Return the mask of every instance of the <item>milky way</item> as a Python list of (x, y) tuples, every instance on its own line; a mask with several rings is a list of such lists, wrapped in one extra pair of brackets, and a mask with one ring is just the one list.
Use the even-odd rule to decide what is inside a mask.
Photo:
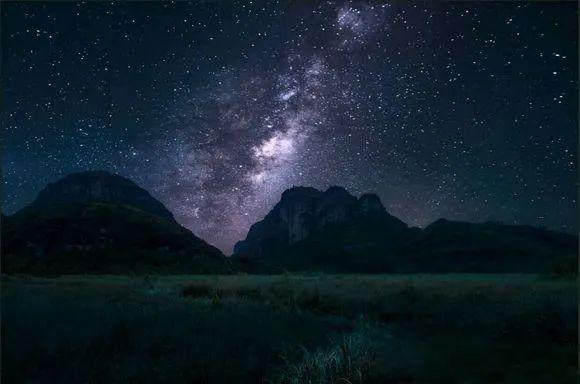
[(297, 184), (323, 188), (340, 184), (355, 194), (378, 192), (388, 210), (411, 225), (424, 226), (440, 217), (473, 221), (491, 220), (538, 225), (570, 232), (576, 229), (577, 4), (477, 3), (413, 4), (339, 1), (314, 3), (188, 2), (164, 3), (9, 3), (2, 8), (5, 93), (4, 209), (10, 213), (29, 202), (43, 185), (73, 171), (106, 169), (134, 179), (169, 207), (179, 222), (229, 254), (235, 242), (278, 201), (283, 190)]

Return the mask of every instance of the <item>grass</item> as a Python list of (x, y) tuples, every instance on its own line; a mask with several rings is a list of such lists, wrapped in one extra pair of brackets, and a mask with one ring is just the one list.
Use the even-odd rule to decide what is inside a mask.
[(275, 382), (282, 384), (302, 384), (307, 383), (318, 384), (329, 383), (333, 384), (344, 383), (352, 384), (357, 383), (363, 383), (375, 368), (376, 360), (374, 350), (374, 344), (365, 328), (361, 327), (352, 333), (335, 340), (327, 348), (319, 348), (312, 352), (306, 349), (302, 349), (302, 356), (297, 362), (284, 355), (285, 366)]
[(228, 383), (232, 382), (307, 383), (577, 383), (577, 290), (575, 280), (526, 275), (286, 275), (160, 276), (65, 276), (56, 278), (2, 277), (2, 378), (6, 382), (79, 382), (106, 383), (125, 382)]

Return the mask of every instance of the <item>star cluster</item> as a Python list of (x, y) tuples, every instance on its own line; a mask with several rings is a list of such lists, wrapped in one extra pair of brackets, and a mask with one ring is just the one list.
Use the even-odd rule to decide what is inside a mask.
[(29, 203), (45, 184), (76, 170), (105, 169), (133, 179), (166, 204), (180, 222), (228, 254), (252, 223), (261, 219), (278, 200), (282, 191), (297, 184), (323, 188), (340, 184), (353, 193), (376, 192), (392, 214), (414, 226), (424, 226), (440, 217), (472, 221), (492, 220), (535, 225), (568, 232), (576, 232), (577, 142), (577, 3), (482, 3), (274, 2), (45, 2), (7, 3), (2, 6), (2, 42), (5, 106), (3, 116), (3, 211), (11, 213)]

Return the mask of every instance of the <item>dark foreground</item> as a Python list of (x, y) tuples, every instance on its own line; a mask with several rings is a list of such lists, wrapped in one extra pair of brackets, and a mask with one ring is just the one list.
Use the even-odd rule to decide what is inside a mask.
[(258, 383), (568, 383), (577, 383), (577, 289), (575, 280), (523, 275), (482, 275), (386, 275), (160, 276), (154, 277), (92, 276), (71, 276), (56, 278), (2, 277), (2, 383)]

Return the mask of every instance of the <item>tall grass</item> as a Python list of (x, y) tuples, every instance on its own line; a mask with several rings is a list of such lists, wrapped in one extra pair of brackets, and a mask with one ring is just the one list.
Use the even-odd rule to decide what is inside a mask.
[(58, 278), (2, 278), (2, 382), (183, 383), (229, 384), (235, 382), (243, 383), (308, 384), (403, 383), (577, 383), (577, 286), (574, 280), (512, 275), (436, 275), (388, 276), (322, 275), (234, 276), (69, 276)]
[(303, 348), (301, 359), (296, 362), (292, 362), (287, 355), (283, 356), (285, 363), (282, 373), (276, 382), (278, 384), (334, 384), (345, 383), (349, 384), (364, 383), (366, 378), (372, 373), (376, 360), (374, 345), (366, 329), (361, 327), (352, 333), (334, 340), (328, 348), (318, 348), (313, 351)]

